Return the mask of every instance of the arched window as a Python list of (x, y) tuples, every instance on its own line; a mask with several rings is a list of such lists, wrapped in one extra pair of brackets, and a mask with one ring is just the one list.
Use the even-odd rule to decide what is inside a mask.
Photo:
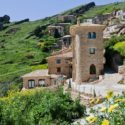
[(92, 38), (95, 39), (96, 39), (96, 33), (94, 31), (92, 34)]
[(94, 64), (93, 63), (90, 67), (90, 74), (94, 75), (95, 73), (96, 75), (96, 68)]
[(91, 39), (91, 32), (89, 32), (88, 35), (88, 39)]
[(30, 88), (34, 88), (35, 86), (35, 80), (29, 80), (28, 83), (28, 87)]

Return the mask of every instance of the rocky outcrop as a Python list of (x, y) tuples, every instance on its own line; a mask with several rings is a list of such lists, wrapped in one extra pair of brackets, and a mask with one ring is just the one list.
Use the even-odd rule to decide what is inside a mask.
[(87, 4), (82, 6), (74, 11), (70, 13), (70, 15), (74, 15), (78, 16), (78, 15), (82, 14), (90, 9), (90, 8), (95, 7), (95, 3), (93, 2), (91, 2)]
[(2, 16), (4, 17), (0, 17), (0, 22), (3, 23), (9, 23), (10, 21), (10, 17), (7, 15)]
[(15, 22), (15, 26), (17, 24), (25, 23), (23, 22), (29, 22), (29, 19), (28, 18), (26, 19)]

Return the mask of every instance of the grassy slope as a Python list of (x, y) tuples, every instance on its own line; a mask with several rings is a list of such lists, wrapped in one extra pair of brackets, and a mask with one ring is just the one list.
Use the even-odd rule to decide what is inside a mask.
[(125, 9), (125, 2), (121, 2), (117, 3), (118, 2), (106, 5), (98, 6), (97, 6), (84, 13), (82, 16), (82, 18), (90, 18), (95, 16), (99, 14), (103, 14), (110, 13), (117, 9)]
[[(12, 25), (12, 24), (5, 30), (0, 32), (0, 45), (3, 44), (4, 44), (5, 48), (0, 48), (0, 83), (3, 82), (5, 82), (13, 80), (13, 78), (20, 76), (27, 72), (31, 71), (33, 65), (39, 65), (41, 61), (47, 56), (50, 54), (48, 53), (41, 52), (43, 51), (37, 47), (38, 41), (40, 41), (40, 39), (33, 36), (28, 39), (26, 39), (30, 32), (32, 32), (37, 26), (55, 22), (57, 21), (53, 18), (49, 18), (51, 19), (44, 20), (40, 20), (32, 22), (29, 22), (17, 25)], [(124, 8), (125, 4), (125, 2), (123, 3), (124, 2), (116, 4), (117, 3), (102, 6), (98, 6), (91, 9), (84, 14), (83, 13), (82, 18), (87, 17), (87, 18), (95, 16), (100, 13), (108, 13), (113, 11), (115, 6), (116, 9), (123, 8)], [(6, 31), (13, 28), (21, 28), (15, 34), (11, 33), (10, 34), (6, 34)], [(30, 55), (32, 55), (35, 57), (31, 59), (29, 59), (25, 58)], [(61, 14), (68, 14), (70, 10), (67, 11)], [(36, 66), (32, 69), (37, 69)], [(72, 11), (76, 9), (75, 7)], [(2, 40), (5, 40), (3, 43)], [(47, 35), (46, 38), (44, 39), (47, 39)], [(78, 8), (81, 6), (77, 7)], [(37, 66), (39, 67), (41, 66)]]
[[(13, 80), (13, 78), (21, 75), (32, 70), (32, 65), (38, 64), (50, 53), (45, 53), (41, 51), (42, 50), (37, 47), (38, 42), (40, 39), (34, 36), (27, 39), (26, 38), (29, 34), (29, 33), (33, 31), (37, 26), (42, 25), (49, 23), (48, 21), (38, 20), (40, 21), (28, 22), (17, 25), (11, 25), (5, 30), (0, 32), (0, 44), (4, 44), (5, 48), (0, 48), (0, 80), (1, 82)], [(8, 34), (6, 33), (9, 29), (13, 29), (14, 28), (21, 28), (16, 33), (12, 33)], [(34, 58), (30, 59), (28, 59), (25, 57), (32, 55), (33, 55)], [(4, 42), (1, 41), (5, 40), (4, 41)]]

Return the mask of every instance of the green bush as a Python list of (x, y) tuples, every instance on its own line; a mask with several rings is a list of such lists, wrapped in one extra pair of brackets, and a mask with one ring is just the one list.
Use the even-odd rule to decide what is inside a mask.
[(118, 43), (114, 45), (113, 49), (118, 52), (123, 56), (125, 56), (125, 41)]
[(85, 115), (85, 107), (80, 104), (79, 101), (80, 100), (73, 101), (69, 95), (69, 94), (64, 95), (62, 91), (62, 89), (55, 91), (50, 91), (38, 89), (39, 90), (27, 90), (19, 93), (19, 92), (16, 93), (11, 91), (9, 92), (8, 97), (0, 98), (0, 124), (3, 125), (50, 125), (57, 124), (62, 125), (60, 124), (69, 125), (72, 121), (73, 123), (73, 119), (79, 118)]

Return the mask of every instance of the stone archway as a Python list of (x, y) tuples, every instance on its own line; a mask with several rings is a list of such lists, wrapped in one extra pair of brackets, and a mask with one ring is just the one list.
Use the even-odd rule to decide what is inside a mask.
[(93, 63), (90, 67), (90, 75), (96, 75), (96, 67)]

